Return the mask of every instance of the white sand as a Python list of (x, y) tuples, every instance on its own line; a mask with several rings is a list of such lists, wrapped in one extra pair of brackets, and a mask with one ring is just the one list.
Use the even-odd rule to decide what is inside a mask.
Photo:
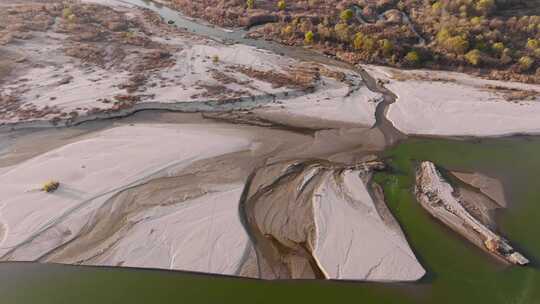
[(452, 82), (408, 80), (403, 81), (395, 80), (391, 76), (395, 69), (376, 66), (365, 66), (366, 70), (376, 78), (390, 80), (386, 87), (398, 96), (397, 102), (391, 105), (387, 114), (389, 120), (401, 131), (408, 134), (452, 136), (501, 136), (519, 133), (536, 134), (540, 133), (540, 99), (514, 102), (504, 100), (501, 94), (486, 90), (485, 85), (492, 85), (529, 90), (540, 91), (540, 86), (526, 84), (478, 79), (461, 73), (426, 71), (412, 71), (398, 70), (401, 75), (428, 75), (433, 78), (447, 79)]
[(315, 196), (314, 203), (315, 217), (317, 229), (317, 237), (315, 244), (314, 256), (327, 278), (375, 281), (416, 281), (424, 275), (425, 271), (416, 259), (403, 236), (384, 223), (375, 208), (374, 203), (357, 171), (346, 171), (343, 176), (343, 185), (338, 186), (333, 179), (328, 179), (321, 186)]
[(231, 275), (237, 274), (241, 265), (242, 259), (250, 242), (249, 237), (240, 220), (238, 203), (243, 189), (243, 184), (230, 185), (221, 192), (211, 193), (199, 198), (187, 201), (173, 207), (155, 207), (152, 211), (137, 215), (129, 220), (137, 222), (136, 226), (132, 229), (109, 250), (105, 256), (101, 256), (91, 263), (99, 265), (120, 265), (130, 267), (145, 267), (184, 270)]
[[(0, 173), (0, 224), (8, 230), (0, 244), (0, 254), (4, 255), (16, 246), (34, 239), (21, 250), (15, 250), (9, 259), (16, 260), (34, 260), (58, 245), (77, 235), (90, 216), (104, 201), (125, 188), (139, 184), (151, 178), (167, 175), (167, 171), (184, 167), (197, 160), (236, 151), (250, 149), (251, 142), (245, 133), (227, 134), (219, 129), (201, 125), (136, 125), (117, 127), (101, 132), (97, 136), (68, 145), (41, 155), (12, 167)], [(49, 179), (60, 180), (61, 186), (57, 191), (50, 194), (34, 190)], [(235, 200), (230, 197), (236, 192), (232, 191), (228, 194), (222, 194), (229, 205)], [(39, 233), (50, 227), (55, 227), (43, 234)], [(236, 216), (232, 211), (226, 216)]]
[[(372, 127), (375, 123), (375, 112), (377, 105), (382, 99), (382, 95), (371, 91), (365, 86), (360, 87), (359, 89), (349, 94), (349, 87), (332, 79), (327, 78), (323, 78), (326, 84), (318, 91), (308, 95), (298, 97), (284, 101), (282, 104), (272, 104), (267, 107), (255, 111), (258, 115), (266, 119), (279, 121), (281, 119), (291, 120), (316, 119), (331, 122), (353, 124)], [(323, 122), (317, 122), (318, 127), (322, 128), (326, 126)]]

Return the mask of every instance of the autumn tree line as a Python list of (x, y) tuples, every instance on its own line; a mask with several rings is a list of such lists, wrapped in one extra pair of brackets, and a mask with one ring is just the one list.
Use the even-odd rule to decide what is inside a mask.
[[(502, 14), (507, 7), (512, 7), (512, 0), (389, 0), (329, 1), (316, 0), (302, 1), (288, 1), (280, 0), (274, 7), (284, 16), (279, 23), (268, 25), (262, 30), (265, 35), (288, 44), (313, 46), (331, 54), (339, 55), (348, 61), (378, 63), (401, 67), (428, 67), (435, 68), (488, 70), (498, 78), (505, 78), (533, 82), (540, 82), (540, 16), (535, 15), (529, 16), (525, 8), (521, 16), (507, 16)], [(257, 5), (255, 0), (248, 0), (247, 5), (255, 9)], [(302, 3), (303, 11), (298, 10), (298, 3)]]

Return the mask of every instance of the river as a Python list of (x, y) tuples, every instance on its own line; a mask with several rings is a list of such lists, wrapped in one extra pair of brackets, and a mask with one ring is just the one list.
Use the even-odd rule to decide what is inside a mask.
[[(174, 302), (201, 303), (290, 303), (339, 303), (348, 302), (381, 303), (540, 303), (540, 244), (538, 234), (540, 230), (540, 179), (537, 174), (540, 170), (540, 137), (520, 137), (478, 140), (457, 140), (414, 138), (405, 138), (384, 119), (384, 109), (394, 98), (386, 91), (386, 101), (378, 111), (376, 127), (380, 128), (387, 137), (389, 148), (380, 154), (389, 160), (392, 170), (376, 175), (376, 180), (383, 185), (389, 206), (400, 223), (416, 255), (428, 273), (420, 282), (408, 284), (391, 284), (321, 281), (261, 281), (174, 271), (97, 267), (90, 267), (27, 263), (0, 263), (0, 303), (151, 303)], [(430, 160), (450, 170), (477, 171), (499, 177), (504, 183), (510, 207), (496, 215), (500, 231), (522, 252), (532, 261), (528, 267), (508, 267), (501, 264), (430, 217), (415, 200), (412, 194), (415, 164), (421, 160)], [(229, 32), (189, 20), (169, 9), (139, 0), (125, 0), (128, 2), (156, 10), (167, 20), (174, 20), (177, 25), (198, 33), (232, 42), (249, 44), (295, 57), (328, 62), (333, 60), (300, 48), (282, 47), (271, 42), (246, 39), (241, 31)], [(371, 87), (377, 84), (368, 75), (364, 76)]]

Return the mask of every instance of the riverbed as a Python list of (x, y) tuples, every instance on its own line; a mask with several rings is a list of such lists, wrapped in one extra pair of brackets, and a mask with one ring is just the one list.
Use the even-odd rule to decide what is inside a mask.
[[(412, 138), (383, 153), (391, 159), (394, 171), (390, 174), (381, 174), (377, 178), (383, 185), (389, 206), (402, 226), (415, 253), (428, 273), (420, 282), (405, 284), (385, 284), (321, 281), (281, 281), (269, 282), (182, 272), (148, 270), (24, 263), (2, 264), (0, 274), (0, 290), (4, 303), (76, 303), (115, 302), (144, 303), (165, 300), (187, 300), (191, 303), (216, 303), (233, 301), (237, 303), (267, 303), (308, 301), (314, 303), (361, 301), (373, 303), (495, 303), (535, 303), (540, 300), (540, 273), (537, 268), (540, 257), (540, 244), (536, 233), (540, 228), (540, 211), (537, 173), (540, 169), (540, 159), (536, 156), (540, 148), (540, 138), (493, 139), (478, 141), (457, 141)], [(529, 267), (506, 267), (433, 219), (415, 202), (412, 192), (415, 161), (428, 159), (448, 169), (488, 172), (503, 179), (511, 207), (497, 214), (501, 232), (532, 260)]]
[[(537, 173), (540, 169), (540, 160), (537, 155), (540, 150), (540, 139), (533, 137), (519, 137), (483, 140), (457, 141), (438, 139), (410, 138), (405, 140), (384, 118), (384, 107), (379, 107), (376, 127), (383, 129), (388, 145), (402, 140), (379, 155), (388, 159), (393, 169), (388, 173), (381, 173), (375, 179), (383, 185), (388, 204), (401, 225), (414, 252), (428, 273), (420, 282), (403, 284), (386, 284), (322, 281), (285, 281), (269, 282), (185, 272), (25, 263), (0, 263), (0, 292), (3, 303), (75, 303), (119, 302), (146, 303), (150, 302), (181, 301), (204, 303), (238, 302), (243, 303), (309, 302), (318, 303), (357, 301), (376, 303), (533, 303), (540, 301), (538, 262), (540, 258), (540, 246), (536, 232), (540, 230), (540, 211)], [(524, 268), (503, 266), (433, 219), (415, 201), (413, 196), (414, 166), (420, 160), (430, 160), (449, 170), (486, 173), (499, 178), (503, 181), (510, 207), (498, 213), (497, 218), (502, 235), (511, 239), (518, 249), (529, 257), (532, 263)], [(198, 27), (196, 22), (189, 26), (197, 33), (214, 37), (220, 32), (227, 39), (280, 52), (299, 52), (313, 60), (331, 60), (302, 49), (283, 48), (271, 43), (242, 38), (239, 31), (230, 32), (207, 26)], [(175, 19), (170, 10), (136, 0), (127, 1), (159, 10), (163, 17), (175, 20), (178, 26), (186, 27), (186, 19)], [(68, 143), (71, 137), (61, 131), (62, 135), (58, 137), (57, 145)], [(85, 134), (93, 124), (82, 124), (76, 135)], [(25, 138), (40, 137), (31, 132), (20, 135)], [(46, 151), (55, 147), (55, 141), (42, 148)], [(138, 121), (136, 117), (127, 119), (130, 123)]]

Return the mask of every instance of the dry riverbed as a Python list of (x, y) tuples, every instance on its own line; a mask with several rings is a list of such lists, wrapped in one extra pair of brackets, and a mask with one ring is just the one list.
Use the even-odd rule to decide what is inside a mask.
[(381, 96), (367, 89), (359, 75), (350, 71), (308, 62), (302, 62), (247, 46), (225, 44), (175, 29), (162, 22), (159, 16), (149, 11), (126, 6), (113, 7), (75, 2), (56, 3), (28, 3), (11, 6), (1, 11), (0, 21), (1, 58), (0, 124), (22, 127), (26, 126), (69, 125), (91, 119), (124, 116), (141, 109), (168, 109), (188, 112), (251, 109), (264, 106), (264, 110), (258, 112), (266, 119), (319, 121), (320, 128), (342, 122), (358, 126), (371, 126), (375, 123), (374, 113)]

